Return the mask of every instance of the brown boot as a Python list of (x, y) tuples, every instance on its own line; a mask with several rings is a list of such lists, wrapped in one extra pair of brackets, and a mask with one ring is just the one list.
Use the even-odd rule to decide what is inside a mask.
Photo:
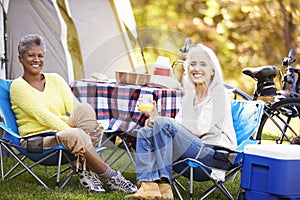
[(161, 192), (161, 197), (162, 199), (166, 199), (173, 200), (174, 198), (172, 190), (171, 185), (167, 183), (161, 183), (160, 185), (159, 183), (160, 194)]
[(159, 187), (157, 183), (153, 182), (141, 182), (141, 183), (137, 192), (133, 194), (127, 195), (126, 194), (125, 198), (142, 199), (157, 199), (161, 198), (160, 188)]

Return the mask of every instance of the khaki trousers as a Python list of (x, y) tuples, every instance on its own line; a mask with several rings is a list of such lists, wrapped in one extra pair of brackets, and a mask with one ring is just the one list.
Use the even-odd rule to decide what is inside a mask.
[[(95, 158), (101, 160), (95, 149), (101, 142), (102, 137), (103, 133), (102, 132), (102, 128), (97, 121), (95, 112), (91, 105), (87, 103), (81, 103), (75, 107), (73, 112), (70, 117), (68, 123), (72, 128), (67, 130), (60, 131), (56, 134), (58, 138), (60, 143), (73, 154), (77, 157), (78, 161), (84, 164), (83, 167), (85, 171), (85, 160), (84, 154), (88, 151), (93, 154)], [(43, 147), (47, 148), (58, 145), (57, 140), (56, 142), (55, 136), (49, 136), (44, 138), (43, 143)], [(26, 146), (26, 142), (23, 142), (21, 145)]]

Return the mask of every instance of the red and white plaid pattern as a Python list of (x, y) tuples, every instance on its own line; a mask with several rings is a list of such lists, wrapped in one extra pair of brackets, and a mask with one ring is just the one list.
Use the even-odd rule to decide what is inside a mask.
[(137, 102), (141, 94), (152, 94), (154, 99), (157, 103), (157, 110), (161, 116), (175, 117), (180, 107), (183, 94), (181, 90), (148, 87), (133, 85), (122, 85), (114, 83), (102, 83), (82, 81), (75, 81), (71, 83), (71, 87), (74, 94), (81, 102), (87, 102), (91, 104), (95, 110), (99, 121), (106, 129), (128, 133), (137, 128), (143, 126), (147, 117), (141, 114), (137, 109)]

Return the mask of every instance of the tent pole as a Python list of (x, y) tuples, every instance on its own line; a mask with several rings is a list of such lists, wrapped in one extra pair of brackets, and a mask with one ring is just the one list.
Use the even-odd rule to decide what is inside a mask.
[(2, 9), (3, 15), (3, 30), (4, 42), (3, 40), (4, 44), (4, 55), (5, 56), (1, 57), (1, 68), (3, 71), (3, 66), (5, 66), (5, 79), (9, 78), (8, 77), (8, 71), (7, 67), (8, 63), (7, 54), (7, 38), (8, 40), (7, 33), (7, 15), (3, 5), (1, 1), (0, 4), (0, 5)]
[(149, 71), (146, 61), (143, 48), (140, 42), (139, 36), (138, 38), (137, 36), (137, 41), (139, 46), (141, 50), (140, 52), (142, 56), (143, 61), (145, 66), (145, 74), (149, 74)]

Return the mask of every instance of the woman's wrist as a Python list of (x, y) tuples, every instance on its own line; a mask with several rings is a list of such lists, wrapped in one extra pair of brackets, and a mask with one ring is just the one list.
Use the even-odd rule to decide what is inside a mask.
[(159, 115), (155, 107), (154, 107), (152, 111), (149, 113), (149, 117), (151, 117), (155, 118), (159, 116)]

